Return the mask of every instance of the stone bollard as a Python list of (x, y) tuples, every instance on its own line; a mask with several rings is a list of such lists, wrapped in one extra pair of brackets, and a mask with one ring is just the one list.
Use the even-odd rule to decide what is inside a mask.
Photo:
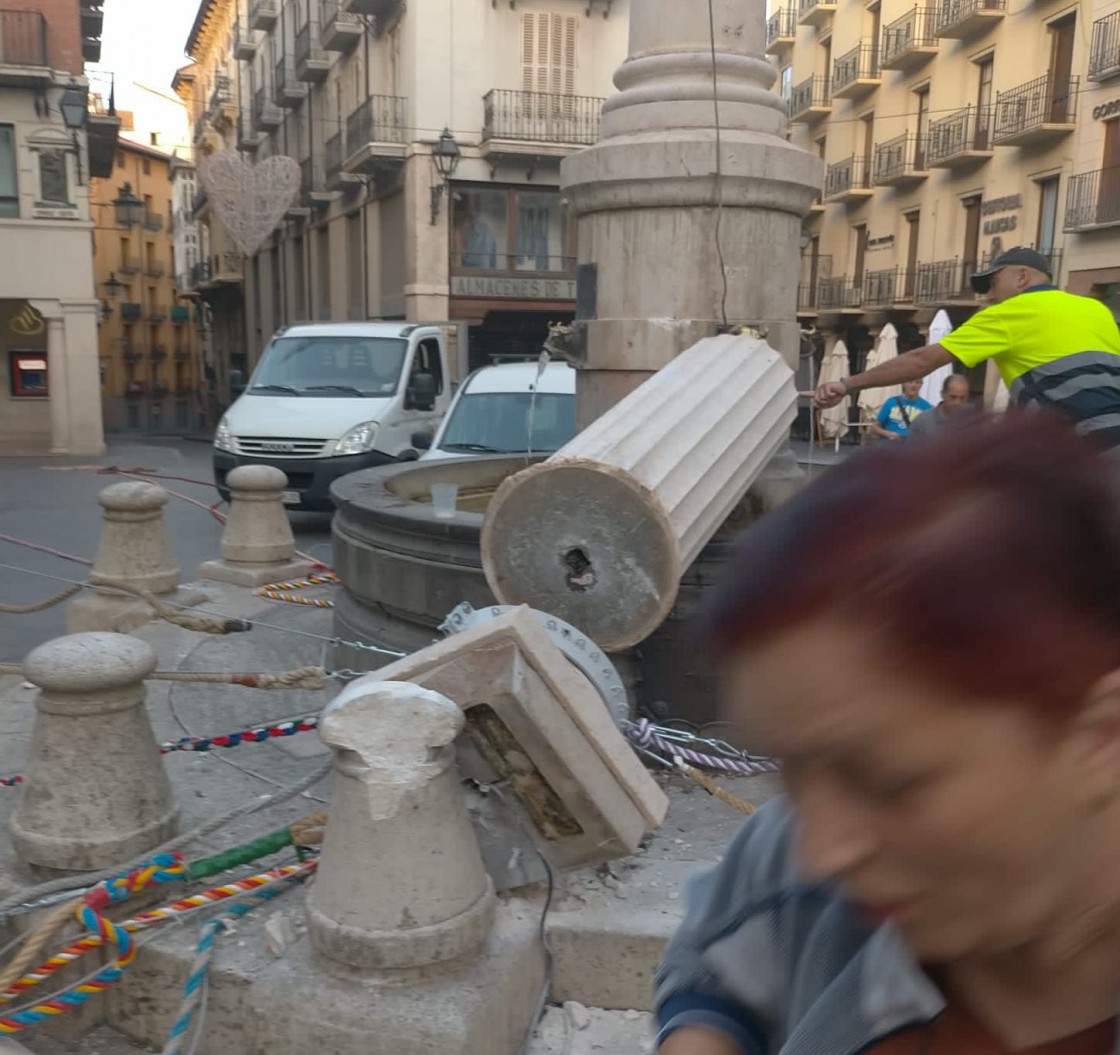
[(297, 558), (294, 536), (281, 498), (288, 482), (286, 476), (279, 468), (263, 465), (249, 465), (233, 469), (226, 478), (231, 492), (231, 510), (221, 539), (221, 559), (202, 563), (198, 573), (200, 578), (253, 587), (289, 579), (298, 579), (309, 573), (313, 566), (311, 562)]
[(307, 896), (312, 946), (325, 958), (356, 968), (400, 971), (465, 960), (481, 949), (491, 929), (496, 899), (460, 792), (453, 742), (465, 724), (461, 710), (443, 695), (408, 683), (377, 681), (372, 676), (353, 683), (326, 708), (319, 727), (322, 739), (336, 751), (336, 780), (318, 875)]
[(104, 868), (136, 856), (166, 841), (175, 831), (179, 813), (148, 717), (143, 679), (156, 668), (156, 655), (145, 642), (116, 633), (92, 632), (55, 639), (33, 650), (24, 661), (24, 675), (40, 689), (27, 773), (11, 823), (12, 838), (20, 859), (30, 865), (58, 871), (86, 871)]
[[(179, 587), (180, 575), (166, 530), (163, 509), (169, 496), (162, 488), (143, 481), (126, 481), (106, 487), (97, 498), (103, 509), (103, 528), (89, 581), (94, 584), (118, 581), (150, 592), (171, 603), (182, 605), (195, 605), (206, 599), (204, 594)], [(67, 609), (67, 630), (72, 633), (101, 630), (128, 633), (149, 622), (154, 614), (151, 606), (139, 597), (116, 593), (86, 592), (72, 601)]]

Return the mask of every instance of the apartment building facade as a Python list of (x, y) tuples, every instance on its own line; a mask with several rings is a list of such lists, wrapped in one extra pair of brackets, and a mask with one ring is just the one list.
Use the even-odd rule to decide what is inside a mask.
[(101, 3), (90, 0), (23, 0), (6, 8), (0, 0), (0, 239), (6, 259), (20, 264), (0, 269), (0, 353), (4, 377), (0, 381), (0, 449), (97, 455), (104, 447), (98, 377), (97, 333), (98, 307), (92, 265), (89, 178), (111, 169), (119, 125), (110, 93), (105, 100), (90, 92), (83, 65), (98, 60), (103, 16)]
[[(845, 337), (856, 361), (870, 346), (873, 331), (889, 318), (899, 330), (905, 346), (920, 343), (923, 329), (941, 308), (958, 324), (981, 306), (968, 287), (969, 273), (1005, 248), (1019, 244), (1034, 246), (1050, 258), (1057, 282), (1064, 285), (1070, 272), (1064, 217), (1079, 126), (1091, 119), (1084, 94), (1089, 56), (1088, 33), (1079, 4), (1065, 0), (1042, 0), (1013, 4), (997, 0), (792, 0), (793, 5), (773, 10), (767, 22), (767, 50), (779, 67), (780, 89), (788, 101), (791, 139), (823, 157), (827, 168), (821, 197), (805, 224), (798, 310), (804, 323), (817, 326), (827, 337)], [(983, 369), (973, 378), (974, 391), (994, 391), (993, 378)]]
[(192, 306), (179, 298), (173, 249), (174, 229), (172, 158), (165, 152), (121, 138), (118, 145), (113, 171), (107, 178), (90, 181), (94, 213), (95, 271), (102, 302), (98, 339), (101, 364), (103, 414), (106, 430), (185, 433), (200, 428), (202, 405), (200, 390), (201, 373)]
[[(559, 194), (559, 160), (597, 138), (600, 106), (627, 51), (628, 0), (409, 0), (241, 0), (204, 0), (187, 48), (195, 66), (179, 83), (180, 95), (191, 103), (198, 152), (233, 148), (257, 163), (277, 154), (293, 157), (302, 168), (301, 190), (263, 248), (244, 261), (226, 239), (201, 192), (198, 203), (207, 243), (197, 290), (213, 306), (215, 355), (246, 371), (275, 327), (297, 319), (393, 318), (461, 321), (468, 325), (473, 363), (539, 351), (550, 322), (571, 319), (575, 305), (575, 226)], [(235, 321), (223, 337), (221, 314)]]

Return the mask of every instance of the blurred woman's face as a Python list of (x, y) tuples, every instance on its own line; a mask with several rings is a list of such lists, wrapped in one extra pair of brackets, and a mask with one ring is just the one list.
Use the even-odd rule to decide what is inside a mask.
[(736, 659), (730, 672), (733, 716), (750, 736), (751, 749), (783, 758), (785, 783), (800, 817), (800, 851), (807, 879), (836, 881), (869, 925), (893, 920), (916, 957), (929, 963), (1003, 952), (1038, 939), (1063, 907), (1074, 875), (1091, 841), (1093, 806), (1079, 777), (1084, 757), (1083, 737), (1020, 707), (993, 701), (961, 701), (950, 692), (911, 678), (894, 666), (881, 644), (838, 620), (821, 620), (792, 630)]

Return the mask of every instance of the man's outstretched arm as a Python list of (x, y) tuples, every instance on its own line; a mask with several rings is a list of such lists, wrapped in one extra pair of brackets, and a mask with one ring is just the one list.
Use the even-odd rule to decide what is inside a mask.
[(826, 409), (837, 405), (847, 396), (862, 390), (900, 384), (907, 381), (920, 379), (942, 366), (954, 363), (954, 357), (939, 344), (934, 343), (902, 354), (866, 372), (854, 375), (842, 382), (827, 382), (818, 386), (812, 395), (817, 406)]

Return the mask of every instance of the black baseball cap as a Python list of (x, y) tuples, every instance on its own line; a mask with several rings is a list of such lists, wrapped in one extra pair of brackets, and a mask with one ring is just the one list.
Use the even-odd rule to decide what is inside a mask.
[(1044, 255), (1033, 249), (1021, 246), (1017, 246), (1009, 249), (997, 256), (988, 267), (972, 274), (970, 278), (970, 285), (976, 293), (983, 294), (989, 292), (992, 277), (999, 271), (1008, 266), (1024, 266), (1042, 272), (1052, 279), (1052, 271), (1050, 263)]

